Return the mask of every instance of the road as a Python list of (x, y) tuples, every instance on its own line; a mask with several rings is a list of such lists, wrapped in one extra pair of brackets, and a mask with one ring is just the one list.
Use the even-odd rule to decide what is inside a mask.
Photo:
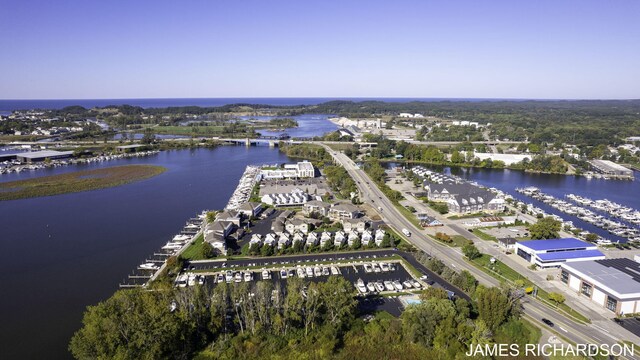
[[(360, 192), (361, 200), (370, 204), (376, 208), (381, 207), (380, 213), (383, 220), (390, 226), (398, 230), (406, 228), (413, 234), (407, 239), (418, 248), (443, 261), (446, 265), (458, 270), (467, 270), (475, 276), (479, 283), (490, 286), (499, 286), (499, 281), (464, 260), (462, 253), (458, 248), (453, 248), (440, 244), (426, 236), (421, 229), (415, 226), (398, 211), (394, 205), (382, 192), (363, 170), (357, 167), (355, 163), (345, 155), (332, 150), (328, 145), (322, 145), (336, 162), (344, 167), (356, 182)], [(523, 302), (525, 315), (538, 321), (543, 318), (549, 319), (555, 324), (554, 329), (564, 337), (575, 343), (602, 344), (614, 344), (618, 342), (619, 338), (606, 329), (592, 325), (584, 325), (576, 322), (556, 311), (528, 297)], [(638, 340), (633, 336), (628, 336), (633, 341)]]

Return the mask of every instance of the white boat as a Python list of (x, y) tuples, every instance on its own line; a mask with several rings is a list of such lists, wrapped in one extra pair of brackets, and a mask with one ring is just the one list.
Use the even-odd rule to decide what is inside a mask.
[(372, 266), (369, 264), (364, 264), (364, 269), (366, 273), (370, 273), (374, 270), (372, 270)]
[(244, 273), (244, 280), (245, 282), (249, 282), (253, 280), (253, 273), (249, 271), (248, 271)]
[(356, 283), (356, 287), (361, 294), (365, 294), (367, 293), (367, 289), (363, 280), (362, 279), (358, 279), (358, 280)]
[(396, 289), (391, 281), (384, 281), (384, 286), (387, 291), (393, 291)]
[(305, 268), (306, 274), (306, 276), (309, 277), (313, 277), (313, 268), (311, 267), (307, 267)]
[(338, 267), (336, 266), (331, 266), (330, 271), (331, 269), (331, 274), (334, 275), (340, 275), (341, 273)]
[(389, 265), (387, 263), (383, 262), (381, 264), (380, 262), (380, 267), (383, 272), (388, 272), (389, 270)]
[(286, 279), (288, 276), (287, 270), (283, 269), (280, 271), (280, 275), (281, 279)]
[(382, 282), (378, 281), (379, 282), (375, 282), (374, 285), (377, 291), (380, 292), (384, 291), (385, 289), (385, 287)]
[(393, 285), (396, 290), (399, 290), (397, 291), (403, 290), (403, 285), (401, 284), (399, 280), (397, 280), (393, 282)]
[(196, 283), (197, 279), (195, 274), (189, 274), (188, 277), (187, 285), (190, 286), (194, 286)]
[(422, 287), (421, 283), (419, 281), (415, 280), (412, 281), (413, 287), (417, 289)]
[(164, 250), (178, 250), (183, 247), (183, 246), (184, 245), (171, 242), (169, 242), (164, 246), (161, 248)]
[(181, 287), (185, 287), (187, 286), (188, 276), (187, 274), (183, 274), (179, 276), (178, 276), (176, 280), (176, 286)]
[(230, 270), (226, 272), (225, 277), (225, 282), (227, 283), (231, 283), (233, 280), (233, 274)]
[(407, 280), (402, 283), (402, 284), (405, 288), (409, 288), (407, 289), (413, 288), (413, 283), (408, 280)]
[(376, 290), (374, 283), (370, 282), (366, 284), (366, 287), (369, 292), (374, 293)]
[(157, 270), (161, 267), (154, 263), (144, 263), (139, 266), (140, 269), (145, 270)]
[(263, 280), (267, 280), (271, 279), (271, 275), (270, 271), (269, 271), (265, 269), (265, 270), (262, 271), (262, 278)]
[(377, 263), (373, 263), (372, 266), (374, 272), (377, 273), (381, 272), (381, 268), (380, 267)]
[(327, 266), (323, 266), (322, 269), (322, 275), (325, 276), (326, 276), (330, 275), (330, 271), (328, 267)]
[(218, 274), (215, 282), (220, 283), (224, 282), (225, 280), (224, 276), (221, 272), (220, 274)]
[(305, 272), (303, 268), (300, 267), (296, 269), (297, 274), (299, 278), (305, 278)]
[(234, 282), (238, 283), (242, 282), (243, 277), (241, 272), (236, 272), (234, 276)]
[(322, 270), (319, 266), (315, 266), (314, 269), (314, 275), (315, 277), (319, 277), (322, 276)]
[(172, 240), (174, 242), (185, 242), (189, 240), (191, 238), (187, 235), (180, 234), (176, 235), (175, 235)]

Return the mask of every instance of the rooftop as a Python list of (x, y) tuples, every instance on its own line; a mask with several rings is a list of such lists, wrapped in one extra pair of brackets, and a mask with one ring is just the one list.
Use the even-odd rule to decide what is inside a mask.
[(583, 249), (596, 246), (590, 243), (586, 242), (573, 238), (562, 238), (560, 239), (537, 240), (523, 241), (517, 243), (521, 245), (536, 251), (563, 250), (579, 249)]
[(42, 151), (28, 152), (16, 154), (15, 155), (20, 157), (29, 158), (36, 158), (62, 156), (68, 155), (72, 155), (74, 151), (62, 151), (44, 150)]
[(618, 259), (609, 259), (588, 261), (574, 262), (561, 265), (562, 267), (575, 273), (579, 273), (584, 276), (597, 283), (596, 286), (611, 290), (621, 295), (628, 294), (640, 294), (640, 264), (628, 258), (620, 258)]
[(542, 261), (552, 261), (570, 259), (586, 258), (599, 257), (604, 257), (604, 254), (598, 250), (576, 250), (574, 251), (563, 251), (546, 253), (542, 253), (537, 255)]

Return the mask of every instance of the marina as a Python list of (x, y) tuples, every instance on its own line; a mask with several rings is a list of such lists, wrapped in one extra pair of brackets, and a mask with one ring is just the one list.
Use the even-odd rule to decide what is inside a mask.
[(7, 160), (0, 162), (0, 174), (19, 173), (23, 171), (31, 171), (75, 165), (99, 163), (130, 158), (138, 158), (151, 156), (160, 153), (156, 150), (151, 150), (149, 151), (145, 151), (130, 153), (117, 154), (109, 155), (105, 155), (87, 158), (69, 159), (51, 160), (38, 163), (25, 164), (17, 160)]
[[(517, 188), (517, 192), (542, 202), (564, 213), (578, 218), (599, 228), (607, 231), (611, 234), (633, 241), (640, 241), (640, 228), (637, 226), (640, 221), (640, 214), (637, 210), (617, 204), (607, 200), (599, 200), (595, 201), (572, 194), (565, 195), (571, 202), (563, 200), (542, 192), (539, 188), (535, 187)], [(586, 208), (587, 206), (604, 213), (604, 215)], [(601, 243), (606, 243), (608, 239), (600, 239)]]
[(119, 284), (119, 288), (146, 287), (148, 282), (156, 278), (164, 268), (168, 257), (177, 256), (181, 253), (200, 235), (206, 212), (204, 211), (195, 217), (188, 220), (180, 233), (176, 235), (156, 252), (155, 252), (140, 265), (124, 280)]

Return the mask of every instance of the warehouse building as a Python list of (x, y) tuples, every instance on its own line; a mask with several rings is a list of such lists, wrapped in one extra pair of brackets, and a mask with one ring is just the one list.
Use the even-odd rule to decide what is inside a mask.
[(591, 160), (590, 163), (594, 169), (603, 174), (606, 175), (625, 178), (633, 178), (633, 171), (623, 166), (608, 160)]
[(73, 156), (73, 151), (64, 151), (42, 150), (44, 151), (29, 152), (16, 154), (16, 158), (23, 163), (28, 163), (41, 162), (47, 159), (54, 160), (59, 159), (68, 158)]
[(618, 259), (608, 259), (561, 264), (561, 281), (581, 296), (585, 296), (595, 303), (619, 315), (635, 313), (640, 312), (640, 264), (630, 259), (622, 258)]
[(541, 268), (559, 267), (563, 263), (591, 260), (597, 260), (604, 259), (605, 255), (597, 249), (596, 245), (573, 238), (564, 238), (560, 239), (534, 240), (517, 242), (515, 248), (516, 254), (531, 263), (536, 265)]

